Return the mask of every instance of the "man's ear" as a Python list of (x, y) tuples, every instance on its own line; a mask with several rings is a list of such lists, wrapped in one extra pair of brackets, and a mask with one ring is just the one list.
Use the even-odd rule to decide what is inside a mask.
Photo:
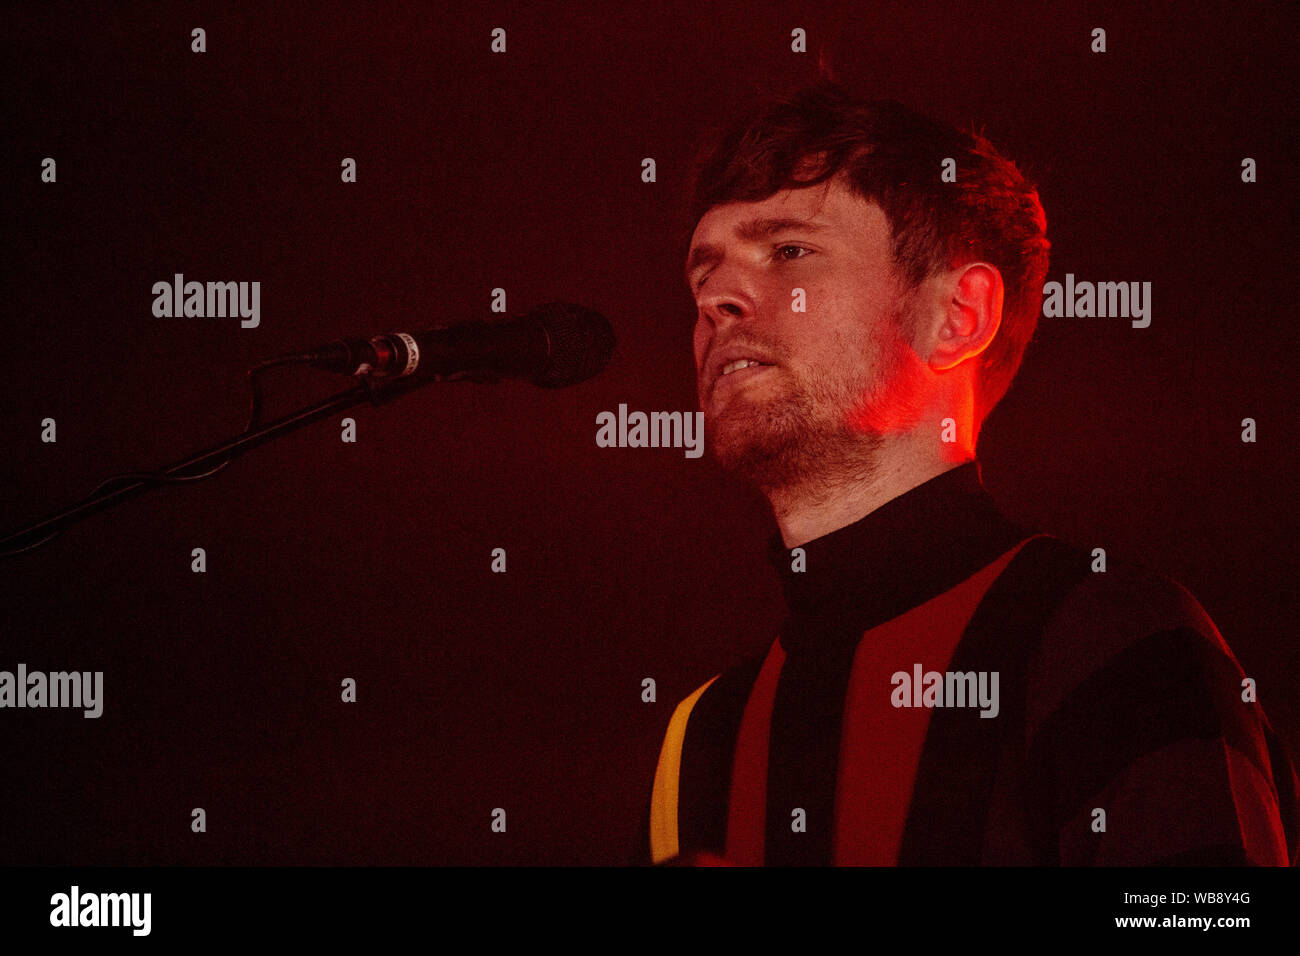
[(927, 340), (917, 344), (925, 350), (921, 352), (930, 368), (936, 372), (951, 369), (978, 355), (988, 347), (999, 329), (1002, 316), (1004, 287), (999, 270), (988, 262), (973, 262), (950, 271), (938, 279), (936, 308), (931, 314), (932, 320), (927, 329)]

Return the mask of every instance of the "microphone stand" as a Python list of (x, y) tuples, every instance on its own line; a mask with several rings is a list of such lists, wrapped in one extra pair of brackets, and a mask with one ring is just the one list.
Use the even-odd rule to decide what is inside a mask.
[[(368, 401), (377, 406), (432, 381), (446, 381), (464, 378), (474, 381), (495, 381), (496, 376), (473, 374), (448, 376), (416, 375), (388, 380), (363, 376), (356, 386), (284, 416), (266, 425), (198, 453), (182, 461), (159, 470), (161, 475), (176, 475), (220, 458), (231, 460), (257, 447), (336, 412)], [(0, 557), (17, 545), (31, 545), (92, 515), (167, 482), (142, 479), (134, 479), (115, 488), (108, 488), (38, 520), (0, 539)]]

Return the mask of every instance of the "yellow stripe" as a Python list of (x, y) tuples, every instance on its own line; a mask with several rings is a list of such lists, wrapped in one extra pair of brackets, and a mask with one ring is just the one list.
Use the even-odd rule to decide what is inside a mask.
[(680, 766), (686, 726), (694, 706), (708, 687), (721, 675), (717, 675), (699, 688), (677, 706), (668, 726), (654, 778), (650, 814), (650, 840), (652, 861), (657, 864), (679, 854), (678, 808)]

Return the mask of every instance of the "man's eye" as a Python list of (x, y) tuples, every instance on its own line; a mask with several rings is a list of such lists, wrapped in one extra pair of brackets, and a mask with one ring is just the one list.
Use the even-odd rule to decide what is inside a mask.
[[(786, 261), (799, 258), (803, 258), (805, 254), (811, 253), (811, 250), (801, 246), (792, 244), (784, 244), (774, 248), (775, 256)], [(787, 250), (794, 250), (801, 255), (788, 255)]]
[[(782, 261), (790, 261), (803, 258), (812, 253), (811, 249), (795, 244), (781, 244), (773, 248), (773, 259), (778, 259)], [(710, 274), (706, 273), (696, 284), (693, 293), (698, 294), (707, 282)]]

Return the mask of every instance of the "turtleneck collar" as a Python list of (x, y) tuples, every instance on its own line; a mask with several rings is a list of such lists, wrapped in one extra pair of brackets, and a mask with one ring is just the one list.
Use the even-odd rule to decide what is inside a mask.
[(978, 461), (971, 461), (944, 472), (889, 501), (856, 522), (802, 545), (806, 570), (794, 571), (792, 554), (777, 533), (769, 543), (770, 560), (779, 574), (790, 615), (782, 629), (781, 642), (787, 654), (810, 650), (826, 639), (855, 640), (870, 629), (952, 588), (1032, 534), (1001, 515), (982, 484)]

